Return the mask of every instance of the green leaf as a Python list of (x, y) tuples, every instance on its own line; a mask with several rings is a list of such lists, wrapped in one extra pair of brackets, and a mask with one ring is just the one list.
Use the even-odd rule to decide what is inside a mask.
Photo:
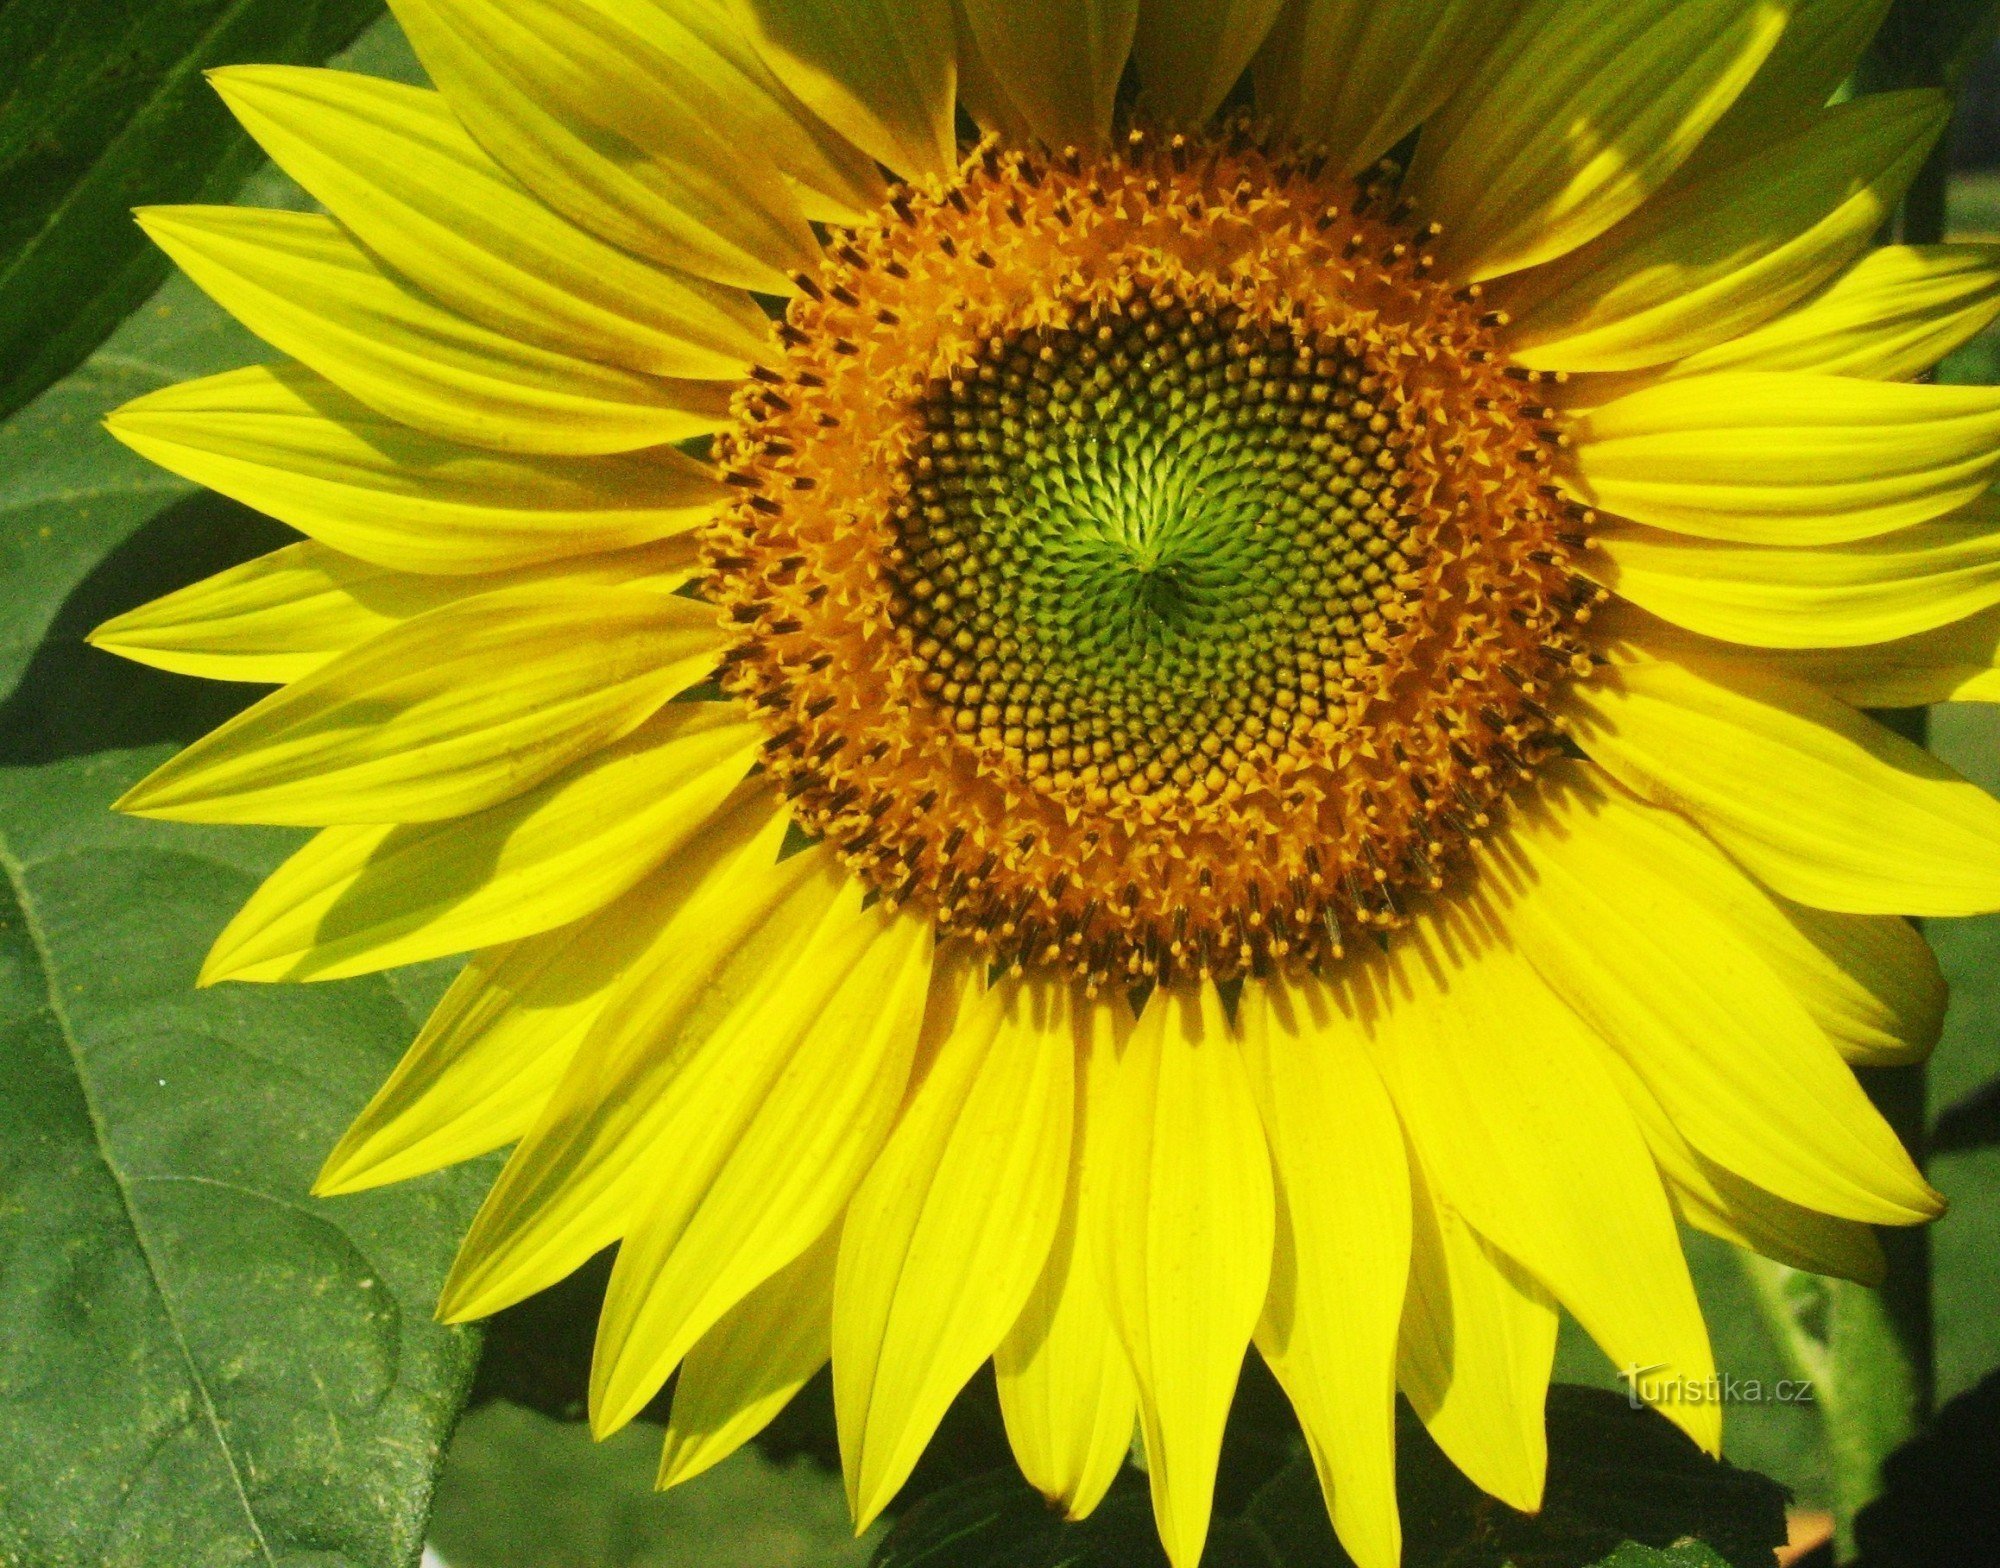
[(1894, 0), (1860, 73), (1865, 89), (1876, 90), (1936, 85), (1956, 92), (1993, 39), (2000, 12), (1994, 0)]
[(0, 13), (0, 280), (0, 418), (22, 406), (81, 362), (166, 276), (167, 264), (131, 223), (130, 208), (157, 202), (226, 201), (262, 160), (200, 75), (209, 66), (248, 61), (319, 63), (346, 44), (381, 12), (381, 0), (11, 0)]
[(749, 1448), (687, 1485), (661, 1496), (652, 1490), (662, 1435), (657, 1427), (636, 1425), (597, 1445), (581, 1426), (562, 1424), (512, 1404), (495, 1402), (466, 1416), (439, 1489), (433, 1533), (438, 1552), (455, 1568), (833, 1568), (858, 1568), (867, 1561), (873, 1537), (854, 1540), (839, 1478), (804, 1459), (776, 1464)]
[(428, 1313), (448, 1257), (491, 1171), (479, 1167), (365, 1197), (323, 1202), (306, 1191), (325, 1149), (391, 1064), (427, 998), (405, 999), (380, 978), (321, 987), (191, 989), (205, 941), (294, 840), (288, 833), (186, 829), (113, 817), (109, 802), (166, 753), (150, 748), (0, 772), (0, 1212), (0, 1385), (9, 1417), (0, 1456), (0, 1560), (42, 1568), (316, 1563), (396, 1568), (416, 1560), (432, 1474), (472, 1370), (477, 1335), (436, 1325)]
[[(1549, 1399), (1550, 1472), (1544, 1507), (1537, 1516), (1522, 1515), (1479, 1493), (1438, 1451), (1405, 1406), (1399, 1410), (1398, 1458), (1407, 1568), (1767, 1568), (1786, 1535), (1783, 1488), (1763, 1477), (1708, 1458), (1664, 1419), (1605, 1391), (1558, 1384)], [(931, 1493), (905, 1514), (877, 1552), (873, 1568), (1157, 1568), (1163, 1564), (1143, 1479), (1128, 1472), (1090, 1520), (1068, 1525), (1012, 1471), (998, 1471)], [(1335, 1542), (1312, 1466), (1301, 1456), (1264, 1484), (1239, 1513), (1219, 1519), (1203, 1558), (1204, 1568), (1346, 1568), (1350, 1561)]]

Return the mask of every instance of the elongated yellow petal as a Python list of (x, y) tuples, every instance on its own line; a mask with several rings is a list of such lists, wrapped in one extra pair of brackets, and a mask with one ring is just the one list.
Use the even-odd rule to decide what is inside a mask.
[(1674, 376), (1732, 371), (1799, 372), (1891, 381), (1910, 380), (1930, 370), (1949, 353), (1984, 330), (2000, 313), (2000, 246), (1955, 244), (1931, 246), (1888, 246), (1873, 250), (1815, 298), (1742, 337), (1718, 344), (1673, 367)]
[(439, 605), (506, 585), (507, 576), (436, 577), (402, 573), (343, 555), (311, 541), (286, 547), (196, 583), (103, 623), (89, 634), (91, 645), (145, 665), (211, 679), (281, 684), (300, 678), (374, 635)]
[(1779, 656), (1774, 663), (1788, 674), (1811, 683), (1847, 704), (1864, 708), (1900, 708), (1950, 702), (2000, 702), (2000, 607), (1936, 630), (1887, 643), (1851, 649), (1807, 650)]
[(1949, 517), (1843, 546), (1807, 548), (1720, 544), (1630, 527), (1608, 529), (1597, 537), (1612, 568), (1604, 580), (1621, 595), (1673, 624), (1716, 638), (1759, 647), (1802, 648), (1875, 644), (1931, 630), (2000, 603), (2000, 499), (1988, 495)]
[(959, 0), (962, 27), (969, 30), (978, 55), (1000, 92), (1035, 136), (1053, 148), (1103, 146), (1108, 140), (1118, 84), (1132, 46), (1140, 0)]
[(1545, 1405), (1560, 1324), (1555, 1303), (1541, 1283), (1479, 1236), (1456, 1211), (1436, 1198), (1418, 1163), (1412, 1160), (1413, 1208), (1411, 1271), (1399, 1345), (1398, 1379), (1412, 1406), (1442, 1450), (1480, 1488), (1518, 1510), (1532, 1513), (1541, 1507), (1547, 1466)]
[(1417, 0), (1390, 8), (1370, 0), (1290, 0), (1254, 63), (1258, 107), (1302, 142), (1322, 144), (1350, 174), (1367, 169), (1440, 107), (1472, 74), (1495, 39), (1503, 35), (1523, 0)]
[(1537, 972), (1639, 1072), (1691, 1143), (1712, 1159), (1778, 1195), (1825, 1212), (1878, 1223), (1907, 1223), (1934, 1215), (1937, 1202), (1903, 1149), (1805, 1008), (1717, 907), (1687, 891), (1714, 883), (1718, 871), (1698, 841), (1609, 797), (1573, 801), (1527, 815), (1511, 838), (1530, 875), (1506, 917)]
[(403, 826), (359, 825), (327, 828), (274, 872), (217, 940), (202, 971), (202, 983), (339, 979), (512, 941), (582, 919), (618, 899), (706, 826), (754, 765), (764, 732), (731, 704), (672, 704), (636, 734), (512, 800), (469, 817)]
[(673, 696), (700, 681), (713, 666), (721, 640), (713, 608), (688, 598), (639, 586), (532, 584), (445, 605), (398, 626), (259, 702), (163, 765), (120, 799), (119, 810), (179, 820), (311, 825), (429, 821), (478, 811), (521, 794), (587, 754), (630, 733)]
[(1264, 42), (1286, 0), (1216, 0), (1193, 6), (1177, 0), (1141, 0), (1134, 54), (1144, 97), (1148, 105), (1175, 123), (1198, 127), (1222, 105)]
[(434, 92), (345, 72), (281, 66), (220, 69), (210, 77), (241, 123), (273, 158), (376, 256), (442, 303), (497, 331), (550, 349), (664, 376), (729, 379), (777, 356), (768, 320), (748, 294), (651, 265), (559, 216), (493, 163)]
[(1394, 1421), (1397, 1351), (1411, 1248), (1411, 1194), (1401, 1125), (1354, 1021), (1339, 1010), (1337, 994), (1311, 982), (1251, 987), (1239, 1003), (1246, 1061), (1277, 1175), (1277, 1242), (1270, 1291), (1257, 1336), (1258, 1346), (1298, 1412), (1340, 1540), (1358, 1568), (1394, 1568), (1400, 1559), (1401, 1531), (1396, 1499)]
[(965, 13), (966, 0), (954, 0), (957, 94), (960, 106), (982, 130), (1017, 146), (1030, 146), (1039, 139), (1036, 132), (1006, 92), (994, 68), (985, 60)]
[(555, 580), (576, 584), (646, 581), (662, 589), (675, 589), (695, 575), (699, 564), (691, 541), (676, 540), (652, 549), (601, 555), (527, 571), (453, 576), (396, 572), (307, 541), (249, 561), (108, 621), (88, 634), (90, 644), (136, 662), (203, 678), (283, 684), (301, 678), (383, 631), (443, 605), (526, 582)]
[(703, 1474), (761, 1431), (828, 1361), (831, 1347), (831, 1317), (840, 1228), (834, 1227), (735, 1306), (689, 1352), (676, 1382), (657, 1484), (662, 1490)]
[(1700, 1153), (1685, 1138), (1640, 1075), (1613, 1052), (1606, 1058), (1661, 1170), (1677, 1212), (1687, 1223), (1791, 1265), (1872, 1285), (1880, 1283), (1884, 1257), (1871, 1229), (1858, 1221), (1835, 1218), (1773, 1196)]
[(576, 555), (616, 551), (685, 532), (710, 517), (725, 492), (707, 470), (668, 446), (643, 452), (585, 458), (504, 454), (442, 441), (377, 412), (301, 365), (255, 366), (161, 389), (125, 405), (106, 419), (108, 431), (143, 456), (182, 476), (274, 516), (334, 549), (402, 572), (486, 574)]
[(695, 1343), (741, 1299), (797, 1256), (837, 1219), (893, 1128), (909, 1079), (930, 987), (932, 938), (926, 922), (878, 910), (864, 923), (837, 984), (796, 1039), (745, 1040), (697, 1091), (690, 1079), (685, 1111), (673, 1125), (675, 1153), (647, 1207), (624, 1238), (600, 1317), (591, 1380), (592, 1429), (601, 1437), (635, 1417)]
[[(722, 103), (729, 140), (774, 164), (791, 187), (805, 216), (814, 221), (849, 226), (881, 206), (887, 188), (877, 163), (808, 108), (770, 69), (742, 20), (734, 0), (593, 0), (594, 4), (668, 62), (647, 61), (649, 71), (684, 74), (690, 61), (698, 63), (704, 89)], [(618, 122), (638, 145), (649, 149), (677, 132), (643, 101), (617, 106), (625, 116)], [(672, 147), (665, 148), (669, 157), (681, 155)]]
[(1666, 363), (1745, 334), (1822, 286), (1865, 249), (1896, 206), (1949, 117), (1951, 101), (1939, 92), (1876, 94), (1825, 110), (1794, 135), (1702, 178), (1682, 182), (1588, 245), (1503, 285), (1493, 298), (1516, 318), (1506, 334), (1514, 359), (1533, 368), (1623, 372)]
[(770, 792), (748, 792), (737, 808), (720, 813), (709, 829), (686, 843), (633, 892), (579, 925), (476, 954), (445, 995), (398, 1066), (329, 1156), (314, 1189), (327, 1194), (362, 1190), (422, 1174), (517, 1141), (538, 1117), (625, 969), (650, 948), (684, 903), (703, 893), (715, 876), (761, 839), (765, 861), (773, 858), (787, 821)]
[[(1426, 1172), (1443, 1199), (1537, 1277), (1618, 1364), (1659, 1369), (1668, 1387), (1704, 1387), (1714, 1368), (1706, 1331), (1656, 1167), (1603, 1059), (1605, 1048), (1517, 953), (1491, 942), (1440, 961), (1446, 978), (1434, 978), (1431, 964), (1406, 959), (1399, 967), (1410, 1000), (1392, 1009), (1369, 1039)], [(1720, 1449), (1720, 1412), (1716, 1403), (1670, 1397), (1660, 1409), (1712, 1453)]]
[(476, 1217), (445, 1287), (439, 1311), (452, 1321), (483, 1317), (558, 1280), (628, 1231), (667, 1179), (655, 1156), (711, 1088), (725, 1088), (740, 1050), (762, 1057), (796, 1039), (839, 980), (828, 966), (853, 961), (876, 926), (850, 879), (818, 848), (772, 863), (777, 843), (768, 837), (753, 844), (680, 909), (622, 976), (540, 1119), (516, 1148)]
[(392, 418), (453, 441), (524, 453), (588, 455), (657, 446), (715, 430), (726, 420), (729, 382), (668, 381), (533, 346), (460, 317), (390, 276), (328, 217), (222, 206), (141, 209), (141, 225), (201, 288), (258, 336)]
[(1274, 1239), (1274, 1191), (1269, 1155), (1240, 1052), (1212, 986), (1156, 993), (1149, 1001), (1126, 1048), (1110, 1099), (1108, 1177), (1093, 1248), (1110, 1310), (1135, 1373), (1155, 1516), (1167, 1554), (1177, 1568), (1194, 1568), (1206, 1540), (1223, 1429), (1241, 1364), (1266, 1298)]
[(1778, 892), (1803, 904), (1850, 913), (1964, 915), (2000, 909), (2000, 803), (1921, 750), (1814, 687), (1746, 662), (1682, 653), (1669, 660), (1634, 652), (1621, 659), (1613, 676), (1577, 687), (1574, 700), (1584, 716), (1578, 734), (1589, 755), (1635, 793), (1687, 812), (1725, 849)]
[(1840, 543), (1874, 536), (1939, 517), (1973, 500), (1987, 487), (2000, 460), (2000, 392), (1982, 388), (1887, 385), (1840, 377), (1734, 372), (1667, 381), (1594, 409), (1577, 430), (1577, 464), (1588, 498), (1606, 510), (1674, 531), (1737, 542), (1797, 545)]
[(1792, 0), (1786, 30), (1753, 81), (1738, 97), (1691, 158), (1689, 173), (1731, 161), (1751, 149), (1782, 137), (1811, 120), (1851, 76), (1881, 27), (1891, 0)]
[(900, 1489), (950, 1402), (1015, 1321), (1045, 1266), (1061, 1215), (1070, 1162), (1076, 1068), (1075, 1032), (1067, 986), (1002, 982), (959, 1013), (886, 1147), (856, 1194), (843, 1230), (833, 1320), (834, 1394), (851, 1509), (860, 1528), (872, 1521)]
[(773, 164), (747, 137), (757, 118), (738, 115), (737, 104), (757, 103), (762, 91), (692, 26), (674, 26), (674, 12), (662, 9), (656, 23), (672, 40), (665, 49), (625, 27), (609, 8), (582, 0), (514, 0), (502, 7), (479, 0), (397, 0), (394, 12), (452, 111), (493, 158), (550, 206), (622, 248), (721, 282), (789, 293), (788, 269), (811, 265), (818, 249), (797, 200)]
[[(1771, 895), (1679, 813), (1643, 803), (1612, 784), (1586, 763), (1550, 763), (1544, 774), (1558, 818), (1590, 813), (1592, 829), (1564, 851), (1578, 857), (1609, 852), (1603, 875), (1621, 875), (1619, 854), (1637, 855), (1656, 867), (1669, 868), (1674, 887), (1726, 928), (1728, 939), (1769, 967), (1757, 983), (1764, 988), (1775, 977), (1850, 1062), (1880, 1064), (1921, 1059), (1936, 1044), (1942, 1025), (1946, 988), (1931, 950), (1909, 922), (1899, 917), (1838, 914), (1808, 908)], [(1598, 828), (1623, 836), (1606, 851), (1595, 836)]]
[[(1911, 922), (1900, 917), (1841, 914), (1779, 900), (1782, 911), (1819, 957), (1792, 982), (1847, 1061), (1861, 1065), (1898, 1065), (1925, 1059), (1940, 1039), (1948, 1000), (1947, 986), (1933, 951)], [(1767, 957), (1782, 974), (1798, 957), (1767, 952)]]
[(1105, 1123), (1123, 1021), (1112, 1003), (1079, 1004), (1078, 1045), (1082, 1057), (1071, 1169), (1063, 1213), (1046, 1264), (1018, 1319), (994, 1352), (998, 1396), (1010, 1443), (1026, 1478), (1074, 1520), (1093, 1512), (1126, 1462), (1137, 1416), (1137, 1389), (1110, 1318), (1088, 1243), (1100, 1221), (1108, 1153)]
[(1530, 0), (1476, 75), (1427, 125), (1407, 187), (1424, 212), (1446, 226), (1438, 257), (1448, 269), (1469, 280), (1493, 277), (1551, 260), (1602, 234), (1665, 184), (1755, 75), (1783, 32), (1787, 9), (1773, 0)]
[(950, 175), (957, 163), (954, 115), (956, 78), (952, 0), (847, 0), (835, 7), (812, 0), (735, 0), (738, 14), (778, 78), (821, 118), (876, 160), (907, 178)]

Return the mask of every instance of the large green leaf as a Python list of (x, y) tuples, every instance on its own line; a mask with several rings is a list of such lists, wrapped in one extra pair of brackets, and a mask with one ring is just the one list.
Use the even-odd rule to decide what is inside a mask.
[(145, 203), (226, 200), (262, 160), (200, 76), (210, 66), (246, 61), (319, 62), (346, 44), (381, 11), (381, 0), (11, 0), (0, 7), (0, 418), (18, 408), (77, 365), (166, 276), (166, 263), (133, 227), (129, 209)]
[(439, 1552), (452, 1568), (828, 1568), (863, 1568), (874, 1538), (854, 1539), (839, 1477), (803, 1457), (776, 1463), (749, 1447), (691, 1484), (662, 1496), (653, 1490), (661, 1437), (658, 1427), (638, 1424), (597, 1445), (581, 1425), (560, 1423), (511, 1403), (495, 1402), (467, 1415), (440, 1486), (433, 1535)]
[(0, 1255), (0, 1399), (8, 1414), (0, 1458), (0, 1560), (43, 1568), (215, 1568), (238, 1564), (403, 1566), (416, 1558), (433, 1472), (471, 1372), (477, 1335), (435, 1325), (427, 1309), (488, 1172), (477, 1168), (375, 1195), (329, 1202), (308, 1197), (311, 1175), (344, 1122), (388, 1068), (427, 1001), (376, 978), (327, 987), (191, 989), (205, 941), (292, 842), (291, 834), (184, 828), (115, 818), (109, 802), (166, 751), (149, 747), (0, 772)]

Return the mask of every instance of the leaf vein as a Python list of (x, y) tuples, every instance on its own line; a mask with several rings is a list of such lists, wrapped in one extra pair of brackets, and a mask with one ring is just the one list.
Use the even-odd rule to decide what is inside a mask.
[(25, 875), (25, 869), (4, 834), (0, 834), (0, 861), (42, 972), (47, 1006), (70, 1055), (101, 1160), (111, 1176), (135, 1244), (201, 1404), (205, 1419), (226, 1467), (240, 1505), (264, 1562), (276, 1568), (276, 1561), (246, 1489), (244, 1479), (226, 1437), (213, 1394), (189, 1344), (158, 1261), (141, 1226), (126, 1177), (112, 1153), (73, 1022), (56, 983), (56, 966)]

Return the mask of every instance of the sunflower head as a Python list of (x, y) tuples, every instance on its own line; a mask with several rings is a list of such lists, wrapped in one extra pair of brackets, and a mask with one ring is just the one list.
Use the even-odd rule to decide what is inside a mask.
[(1101, 1500), (1139, 1432), (1163, 1542), (1181, 1568), (1200, 1558), (1231, 1391), (1253, 1340), (1293, 1401), (1346, 1550), (1365, 1568), (1398, 1560), (1392, 1419), (1399, 1390), (1457, 1465), (1514, 1507), (1538, 1506), (1558, 1308), (1567, 1310), (1701, 1444), (1719, 1444), (1712, 1356), (1676, 1233), (1686, 1222), (1800, 1267), (1868, 1280), (1882, 1268), (1869, 1225), (1927, 1219), (1939, 1204), (1847, 1066), (1914, 1059), (1937, 1037), (1942, 981), (1907, 920), (2000, 908), (2000, 807), (1858, 710), (2000, 694), (2000, 394), (1909, 383), (2000, 312), (2000, 258), (1983, 246), (1869, 248), (1944, 124), (1939, 94), (1833, 97), (1883, 13), (1883, 0), (1073, 0), (395, 0), (435, 92), (317, 71), (224, 72), (229, 103), (326, 214), (170, 209), (144, 219), (192, 275), (287, 358), (141, 398), (110, 423), (141, 452), (298, 526), (306, 540), (101, 627), (101, 644), (171, 668), (280, 687), (131, 792), (135, 812), (320, 828), (221, 935), (204, 978), (310, 981), (469, 952), (462, 976), (328, 1162), (321, 1190), (347, 1192), (514, 1145), (445, 1289), (448, 1316), (490, 1314), (617, 1245), (590, 1391), (594, 1425), (615, 1429), (677, 1376), (662, 1483), (693, 1477), (755, 1434), (830, 1358), (850, 1500), (863, 1523), (889, 1506), (958, 1390), (990, 1358), (1023, 1471), (1073, 1516)]
[(1539, 374), (1505, 364), (1480, 287), (1446, 281), (1388, 166), (1349, 180), (1320, 152), (1242, 120), (1209, 134), (1131, 132), (1103, 154), (979, 145), (949, 182), (899, 189), (806, 275), (780, 329), (787, 360), (746, 387), (716, 456), (739, 500), (708, 531), (715, 590), (737, 635), (726, 685), (770, 717), (766, 759), (801, 820), (877, 891), (1012, 970), (1049, 969), (1101, 986), (1327, 967), (1352, 933), (1395, 927), (1554, 744), (1550, 699), (1591, 661), (1577, 633), (1601, 591), (1572, 570), (1593, 515), (1550, 478), (1564, 441)]

